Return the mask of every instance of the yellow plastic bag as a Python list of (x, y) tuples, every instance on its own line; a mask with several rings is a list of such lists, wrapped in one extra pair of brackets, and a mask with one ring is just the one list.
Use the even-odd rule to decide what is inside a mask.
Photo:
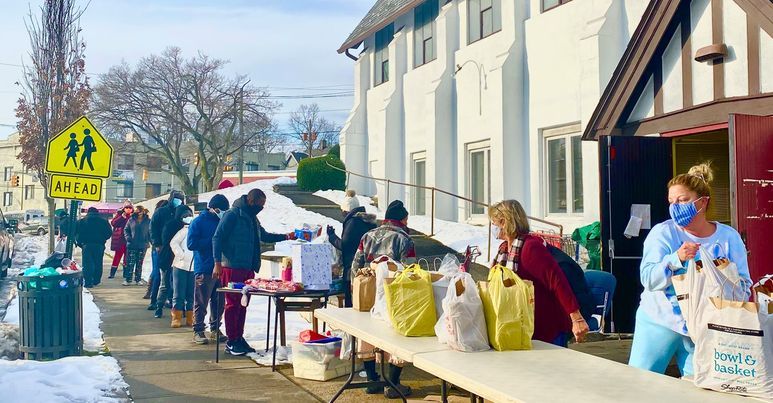
[(401, 272), (393, 279), (387, 279), (384, 285), (387, 308), (393, 326), (397, 332), (405, 336), (435, 336), (434, 328), (436, 317), (431, 277), (427, 271), (423, 270), (417, 265), (411, 265)]
[(507, 350), (527, 350), (532, 348), (531, 338), (534, 331), (534, 288), (531, 281), (523, 280), (511, 270), (498, 264), (489, 271), (488, 282), (479, 282), (479, 290), (483, 305), (489, 340), (493, 348), (500, 351)]

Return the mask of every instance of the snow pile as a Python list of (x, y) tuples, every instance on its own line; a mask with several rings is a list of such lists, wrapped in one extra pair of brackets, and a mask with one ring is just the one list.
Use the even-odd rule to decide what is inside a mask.
[(15, 238), (15, 243), (12, 261), (13, 268), (21, 269), (21, 271), (31, 266), (40, 265), (45, 261), (48, 256), (48, 236), (29, 236), (17, 235)]
[(53, 361), (44, 362), (19, 360), (15, 361), (0, 360), (0, 385), (2, 385), (2, 401), (7, 402), (44, 402), (48, 403), (63, 402), (118, 402), (126, 400), (116, 397), (129, 386), (123, 381), (118, 363), (113, 357), (102, 356), (69, 357)]
[[(488, 226), (479, 226), (443, 220), (436, 218), (434, 222), (435, 229), (433, 238), (460, 253), (465, 253), (467, 246), (477, 246), (481, 252), (483, 260), (487, 256), (488, 244)], [(431, 217), (411, 215), (407, 221), (410, 228), (425, 234), (430, 234), (432, 227)], [(342, 202), (345, 196), (345, 192), (337, 190), (328, 190), (315, 192), (314, 195), (325, 198), (338, 204)], [(384, 214), (375, 207), (369, 205), (370, 201), (369, 197), (357, 195), (360, 206), (366, 206), (366, 211), (375, 214), (382, 220)], [(501, 241), (492, 238), (492, 245), (491, 256), (495, 255)], [(477, 263), (486, 264), (482, 260)]]
[(0, 322), (0, 360), (16, 359), (19, 355), (19, 330), (18, 325), (3, 323)]
[[(101, 322), (100, 312), (98, 307), (94, 302), (92, 294), (87, 289), (83, 289), (82, 299), (83, 305), (83, 325), (84, 351), (88, 351), (97, 352), (102, 350), (104, 345), (103, 334), (99, 326)], [(9, 304), (4, 322), (19, 326), (19, 319), (18, 294)]]

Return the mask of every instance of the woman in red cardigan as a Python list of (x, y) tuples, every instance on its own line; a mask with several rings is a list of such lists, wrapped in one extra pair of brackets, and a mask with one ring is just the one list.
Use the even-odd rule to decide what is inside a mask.
[(515, 200), (505, 200), (494, 205), (488, 210), (495, 237), (504, 241), (491, 265), (499, 264), (514, 270), (522, 279), (534, 282), (535, 314), (533, 339), (567, 347), (570, 330), (578, 342), (582, 342), (589, 329), (579, 310), (579, 306), (567, 279), (562, 271), (547, 249), (542, 239), (529, 235), (530, 230), (527, 216), (521, 204)]

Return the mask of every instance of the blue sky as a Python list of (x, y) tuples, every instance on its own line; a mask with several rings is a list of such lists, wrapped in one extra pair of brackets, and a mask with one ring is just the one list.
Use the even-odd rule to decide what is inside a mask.
[[(132, 64), (145, 55), (161, 52), (166, 46), (179, 46), (188, 56), (199, 52), (230, 61), (226, 68), (227, 74), (245, 74), (256, 84), (269, 87), (273, 95), (297, 95), (353, 89), (353, 62), (344, 55), (338, 55), (335, 51), (373, 4), (373, 0), (91, 0), (81, 22), (84, 37), (87, 43), (86, 58), (87, 71), (95, 81), (99, 75), (123, 60)], [(30, 6), (35, 13), (41, 1), (4, 0), (0, 17), (0, 129), (0, 137), (5, 137), (15, 129), (6, 125), (15, 125), (14, 109), (19, 89), (13, 84), (21, 78), (21, 68), (5, 64), (20, 65), (28, 50), (28, 39), (24, 24)], [(351, 106), (352, 97), (311, 100), (283, 100), (283, 106), (275, 118), (281, 124), (285, 123), (291, 111), (301, 104), (316, 101), (329, 119), (343, 123)], [(322, 89), (300, 91), (293, 88), (326, 87)]]

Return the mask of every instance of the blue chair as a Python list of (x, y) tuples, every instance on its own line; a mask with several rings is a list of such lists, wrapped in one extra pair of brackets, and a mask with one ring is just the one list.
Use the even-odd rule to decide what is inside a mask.
[(595, 306), (591, 319), (588, 323), (590, 329), (590, 333), (603, 333), (604, 325), (614, 294), (616, 286), (616, 278), (610, 273), (598, 270), (588, 270), (584, 272), (589, 291), (593, 298)]

